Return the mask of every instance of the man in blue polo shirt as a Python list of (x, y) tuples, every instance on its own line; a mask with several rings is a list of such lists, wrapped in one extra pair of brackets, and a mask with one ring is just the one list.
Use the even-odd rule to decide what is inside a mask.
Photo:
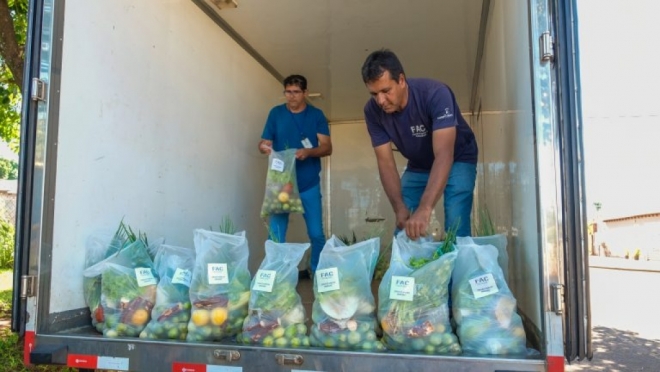
[[(405, 229), (410, 239), (416, 239), (426, 234), (432, 212), (440, 197), (444, 194), (445, 226), (446, 231), (458, 224), (457, 236), (469, 236), (471, 231), (470, 215), (472, 209), (478, 151), (473, 132), (462, 116), (453, 93), (447, 85), (430, 79), (406, 79), (401, 63), (393, 52), (385, 49), (370, 53), (362, 67), (363, 80), (372, 97), (364, 107), (365, 119), (375, 152), (382, 184), (395, 213), (397, 229)], [(395, 145), (408, 162), (405, 172), (399, 180), (391, 143)]]
[[(322, 111), (306, 102), (308, 92), (306, 78), (300, 75), (291, 75), (283, 81), (286, 103), (272, 108), (267, 119), (258, 148), (261, 153), (270, 154), (271, 150), (280, 151), (288, 149), (297, 148), (296, 157), (296, 166), (297, 182), (304, 211), (303, 215), (311, 245), (311, 259), (310, 268), (313, 274), (316, 269), (320, 253), (326, 241), (323, 229), (320, 181), (321, 163), (320, 158), (332, 154), (332, 148), (328, 123)], [(271, 215), (269, 224), (270, 232), (281, 242), (285, 242), (289, 218), (289, 213)]]

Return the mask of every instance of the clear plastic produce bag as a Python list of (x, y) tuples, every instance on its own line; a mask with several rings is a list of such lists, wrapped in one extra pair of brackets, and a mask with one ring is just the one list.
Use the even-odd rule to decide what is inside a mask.
[(310, 334), (310, 342), (312, 346), (371, 351), (378, 351), (386, 349), (377, 337), (376, 330), (377, 323), (375, 309), (375, 302), (371, 289), (371, 283), (380, 248), (380, 238), (374, 238), (348, 246), (333, 235), (326, 243), (321, 253), (314, 280), (314, 292), (315, 298), (312, 311), (313, 325)]
[(194, 242), (196, 254), (196, 258), (190, 290), (191, 318), (188, 324), (187, 341), (219, 341), (223, 339), (237, 336), (241, 332), (244, 319), (247, 315), (251, 277), (248, 268), (249, 247), (244, 231), (234, 235), (200, 229), (196, 229), (194, 233)]
[(265, 346), (290, 347), (309, 346), (309, 340), (305, 323), (305, 312), (300, 296), (297, 292), (298, 274), (297, 265), (311, 244), (278, 243), (268, 240), (265, 244), (266, 255), (252, 281), (249, 309), (249, 314), (243, 324), (242, 342), (249, 344), (260, 344)]
[(127, 239), (116, 234), (105, 233), (103, 232), (99, 232), (90, 235), (85, 242), (85, 268), (90, 267), (108, 258), (122, 249), (128, 243)]
[(457, 326), (457, 333), (464, 352), (484, 355), (515, 354), (524, 354), (526, 350), (526, 337), (521, 318), (516, 311), (516, 300), (509, 289), (497, 260), (498, 249), (491, 245), (477, 245), (469, 238), (459, 238), (457, 245), (458, 253), (453, 278), (452, 296), (453, 302), (453, 313)]
[[(105, 328), (106, 314), (105, 308), (101, 300), (103, 288), (102, 277), (109, 264), (115, 264), (133, 269), (140, 268), (148, 268), (153, 271), (154, 276), (157, 278), (157, 274), (153, 269), (153, 262), (149, 254), (149, 250), (144, 244), (142, 240), (137, 240), (131, 243), (127, 240), (111, 240), (114, 245), (109, 249), (115, 252), (107, 258), (87, 268), (83, 272), (83, 292), (87, 306), (91, 309), (92, 324), (98, 332), (104, 332)], [(98, 243), (105, 240), (97, 236), (91, 239), (97, 247), (104, 245)]]
[[(438, 251), (444, 242), (420, 241), (411, 241), (402, 230), (393, 241), (390, 265), (381, 282), (379, 289), (379, 303), (378, 314), (383, 332), (383, 340), (389, 350), (414, 351), (432, 354), (461, 354), (461, 348), (457, 338), (452, 329), (449, 317), (449, 285), (457, 252), (450, 251), (433, 260), (434, 253)], [(423, 262), (419, 267), (411, 265), (414, 262)]]
[(265, 193), (261, 211), (261, 216), (266, 217), (273, 214), (290, 213), (304, 213), (304, 211), (298, 190), (296, 174), (296, 161), (295, 154), (298, 149), (290, 149), (278, 152), (272, 151), (269, 156), (268, 172), (267, 173)]
[(195, 259), (195, 251), (191, 248), (162, 245), (155, 258), (154, 266), (160, 277), (157, 288), (155, 305), (151, 312), (151, 319), (144, 330), (140, 334), (140, 338), (159, 339), (174, 339), (185, 340), (186, 338), (191, 306), (190, 301), (189, 291)]
[(509, 260), (508, 256), (507, 247), (507, 238), (505, 234), (495, 234), (486, 236), (472, 237), (474, 244), (481, 245), (491, 245), (497, 248), (498, 253), (497, 257), (497, 261), (499, 265), (503, 272), (504, 278), (507, 283), (509, 282), (508, 269)]
[(104, 317), (102, 307), (100, 307), (101, 293), (101, 277), (103, 265), (97, 265), (101, 262), (107, 259), (121, 250), (127, 242), (125, 239), (121, 239), (117, 234), (96, 233), (89, 236), (86, 241), (85, 260), (85, 264), (83, 274), (83, 293), (86, 304), (90, 310), (92, 325), (96, 328), (98, 332), (103, 332), (104, 324)]
[(127, 266), (120, 265), (113, 263), (108, 263), (105, 267), (102, 274), (102, 290), (101, 305), (104, 311), (105, 318), (104, 337), (137, 337), (149, 321), (155, 301), (158, 278), (153, 268), (138, 264)]

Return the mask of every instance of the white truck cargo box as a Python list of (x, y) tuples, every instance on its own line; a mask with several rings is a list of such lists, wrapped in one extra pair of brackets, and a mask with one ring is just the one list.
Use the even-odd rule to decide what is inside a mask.
[[(67, 365), (81, 370), (182, 371), (564, 371), (564, 362), (591, 357), (580, 105), (576, 7), (574, 0), (443, 0), (400, 1), (260, 0), (67, 0), (30, 0), (20, 164), (13, 330), (25, 336), (26, 363)], [(374, 155), (363, 118), (363, 106), (369, 98), (359, 70), (369, 52), (387, 47), (400, 55), (408, 77), (428, 77), (444, 81), (454, 90), (459, 104), (479, 143), (474, 215), (487, 208), (498, 232), (507, 238), (508, 280), (524, 322), (530, 354), (519, 356), (432, 355), (395, 352), (359, 352), (317, 348), (272, 348), (247, 346), (232, 342), (155, 341), (137, 338), (105, 338), (93, 329), (82, 291), (85, 239), (99, 229), (113, 229), (122, 218), (154, 238), (163, 237), (171, 245), (193, 247), (193, 229), (217, 227), (226, 215), (246, 234), (250, 249), (249, 268), (253, 274), (263, 258), (267, 232), (260, 214), (268, 160), (256, 150), (269, 109), (282, 102), (282, 78), (296, 72), (309, 78), (310, 103), (322, 109), (329, 120), (334, 153), (323, 161), (322, 179), (326, 235), (363, 236), (380, 227), (383, 251), (391, 241), (394, 224), (392, 211), (380, 183)], [(306, 241), (303, 218), (291, 218), (290, 241)], [(441, 202), (435, 214), (442, 223)]]

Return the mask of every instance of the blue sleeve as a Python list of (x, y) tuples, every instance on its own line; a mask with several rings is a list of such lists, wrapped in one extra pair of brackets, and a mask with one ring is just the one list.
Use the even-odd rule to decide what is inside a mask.
[(325, 116), (321, 110), (318, 110), (318, 116), (316, 121), (317, 133), (318, 134), (329, 136), (330, 135), (329, 126), (328, 122)]
[(266, 123), (263, 130), (261, 138), (264, 139), (273, 141), (275, 136), (276, 130), (276, 123), (275, 116), (276, 118), (275, 109), (274, 107), (269, 113)]
[(391, 142), (391, 139), (380, 123), (377, 116), (373, 111), (373, 107), (370, 107), (372, 100), (371, 100), (364, 106), (364, 114), (365, 120), (372, 144), (372, 147), (377, 147), (384, 144)]
[(430, 95), (427, 108), (432, 119), (432, 129), (434, 130), (458, 126), (456, 111), (458, 107), (456, 103), (455, 98), (449, 87), (443, 84), (438, 86)]

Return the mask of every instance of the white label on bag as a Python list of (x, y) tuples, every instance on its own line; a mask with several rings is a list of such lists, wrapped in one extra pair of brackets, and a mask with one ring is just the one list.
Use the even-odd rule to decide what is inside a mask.
[(227, 263), (208, 263), (208, 284), (229, 284), (228, 274)]
[(185, 269), (177, 268), (172, 278), (171, 283), (174, 284), (181, 284), (190, 287), (192, 276), (192, 274), (190, 270)]
[(492, 273), (488, 273), (488, 274), (477, 277), (470, 279), (470, 284), (475, 298), (480, 298), (497, 293), (499, 290), (496, 283)]
[(339, 290), (340, 288), (339, 282), (338, 269), (336, 267), (332, 268), (318, 270), (316, 272), (316, 283), (318, 292), (321, 293), (330, 291)]
[(390, 299), (395, 300), (409, 301), (413, 301), (413, 298), (415, 286), (415, 278), (411, 277), (396, 276), (392, 276), (391, 280)]
[(279, 172), (283, 172), (285, 164), (283, 163), (285, 162), (280, 159), (273, 159), (271, 166), (271, 169)]
[(272, 292), (273, 287), (276, 276), (276, 271), (272, 270), (263, 270), (259, 269), (255, 277), (254, 284), (252, 289), (254, 290), (266, 292)]
[(137, 281), (139, 287), (143, 287), (149, 285), (156, 285), (157, 281), (153, 275), (153, 274), (150, 268), (135, 268), (135, 273)]

